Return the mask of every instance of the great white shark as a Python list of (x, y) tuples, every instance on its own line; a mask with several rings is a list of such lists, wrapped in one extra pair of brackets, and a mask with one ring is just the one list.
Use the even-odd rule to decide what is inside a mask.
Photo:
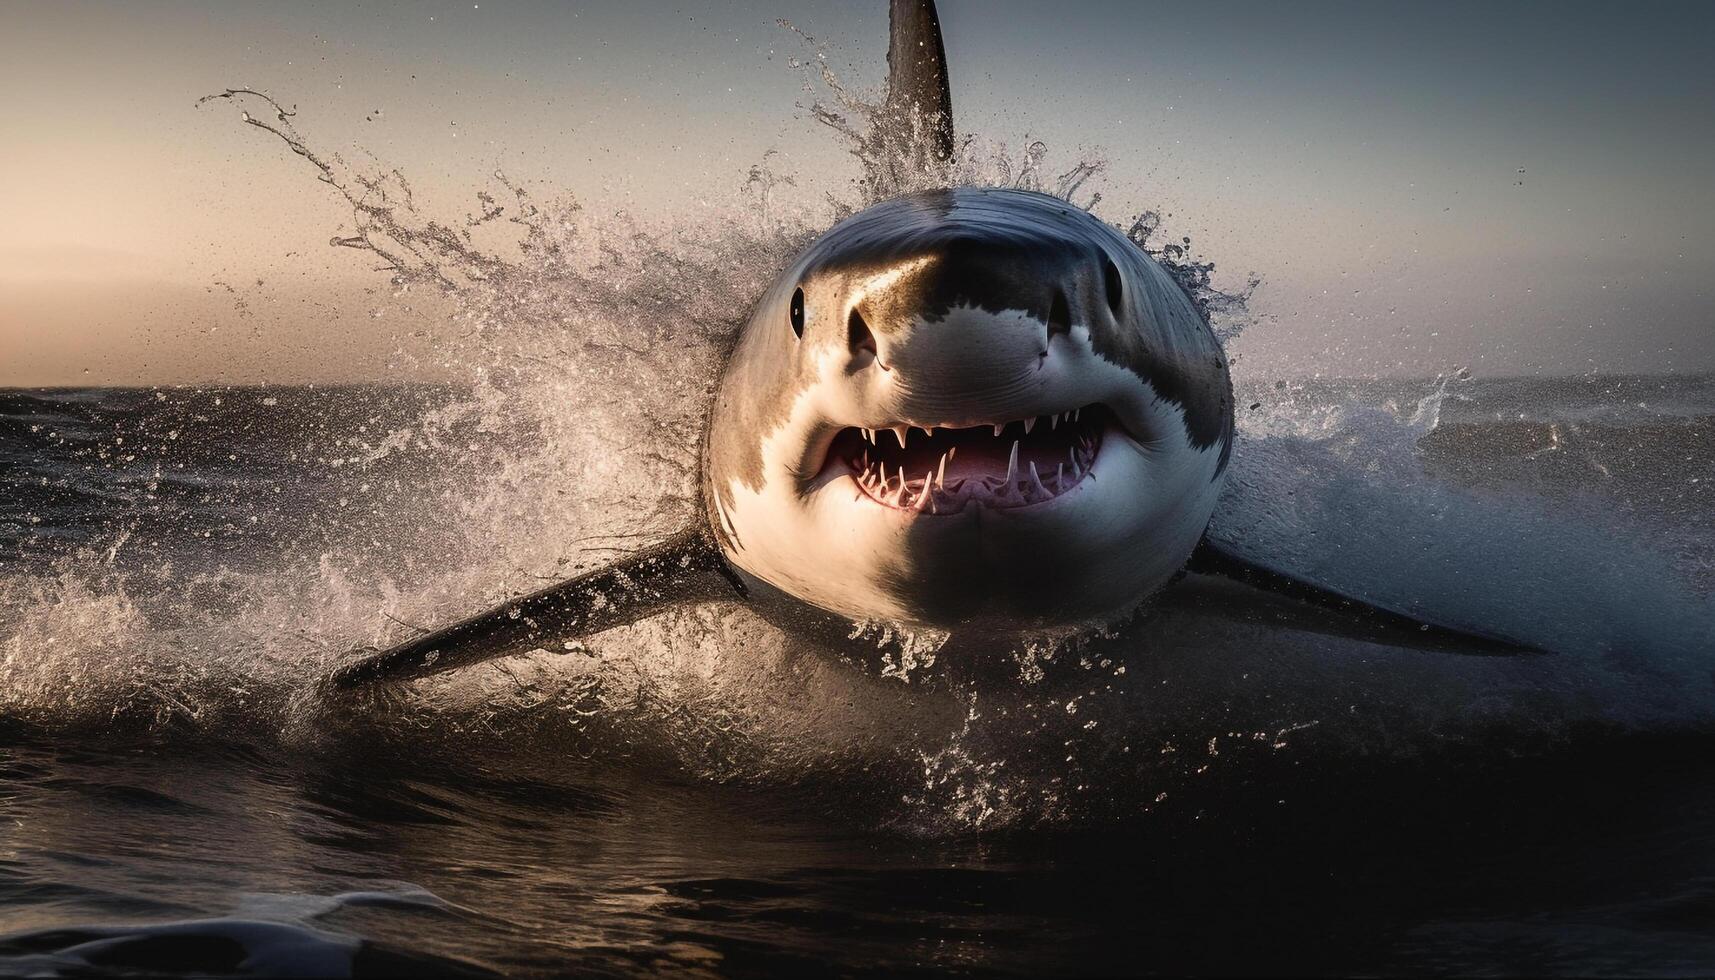
[[(885, 622), (957, 633), (1074, 631), (1125, 617), (1188, 571), (1225, 577), (1375, 625), (1409, 645), (1435, 638), (1464, 653), (1540, 652), (1467, 624), (1437, 622), (1325, 587), (1215, 541), (1208, 531), (1234, 445), (1234, 404), (1228, 357), (1197, 306), (1166, 269), (1119, 232), (1065, 199), (1019, 190), (959, 187), (903, 194), (863, 210), (831, 227), (782, 272), (737, 336), (714, 396), (700, 453), (703, 521), (620, 561), (342, 666), (330, 678), (340, 688), (417, 678), (536, 648), (548, 649), (688, 603), (743, 600), (788, 617)], [(945, 165), (956, 148), (946, 59), (933, 0), (892, 0), (888, 89), (869, 151), (882, 182)]]

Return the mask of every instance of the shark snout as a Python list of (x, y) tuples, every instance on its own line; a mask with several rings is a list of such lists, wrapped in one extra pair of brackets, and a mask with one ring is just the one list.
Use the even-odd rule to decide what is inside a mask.
[(914, 413), (936, 418), (983, 418), (1009, 406), (1032, 403), (1041, 388), (1065, 380), (1062, 363), (1074, 352), (1073, 334), (1113, 330), (1119, 303), (1109, 306), (1105, 293), (1112, 262), (1098, 249), (1027, 257), (1008, 250), (983, 250), (965, 242), (932, 254), (903, 261), (867, 277), (848, 302), (845, 320), (847, 374), (879, 400), (911, 405)]
[(1053, 354), (1053, 344), (1039, 321), (1017, 309), (994, 312), (972, 307), (958, 307), (934, 319), (920, 319), (907, 329), (877, 341), (877, 362), (885, 367), (870, 382), (893, 400), (910, 407), (913, 415), (944, 418), (985, 418), (1003, 407), (1026, 401), (1048, 381), (1043, 372)]

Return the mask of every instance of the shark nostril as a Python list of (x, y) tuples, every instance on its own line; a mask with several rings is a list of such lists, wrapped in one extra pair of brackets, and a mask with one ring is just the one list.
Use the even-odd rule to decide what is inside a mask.
[(1049, 340), (1056, 334), (1062, 334), (1069, 335), (1071, 326), (1070, 319), (1069, 305), (1063, 291), (1056, 288), (1049, 312), (1047, 330)]
[(1116, 317), (1120, 316), (1124, 299), (1123, 290), (1123, 284), (1119, 270), (1111, 258), (1104, 256), (1104, 278), (1107, 301), (1111, 310)]
[(878, 356), (876, 341), (866, 322), (858, 309), (854, 307), (850, 312), (848, 319), (848, 347), (854, 355), (866, 350), (873, 356)]

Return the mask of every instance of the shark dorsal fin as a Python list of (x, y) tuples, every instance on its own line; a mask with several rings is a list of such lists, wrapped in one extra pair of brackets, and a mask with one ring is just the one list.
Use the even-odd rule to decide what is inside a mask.
[(946, 172), (955, 150), (949, 75), (937, 12), (933, 0), (890, 0), (889, 72), (885, 98), (874, 121), (865, 152), (868, 189), (872, 200), (877, 201), (909, 191), (945, 185)]
[(934, 0), (892, 0), (890, 17), (889, 72), (884, 113), (914, 135), (927, 163), (943, 163), (951, 159), (954, 149), (951, 97), (945, 52)]

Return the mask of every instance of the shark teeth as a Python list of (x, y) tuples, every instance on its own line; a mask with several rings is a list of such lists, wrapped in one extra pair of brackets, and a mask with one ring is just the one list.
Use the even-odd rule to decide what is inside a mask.
[(1036, 492), (1045, 498), (1049, 497), (1053, 495), (1042, 482), (1035, 461), (1029, 462), (1029, 472), (1032, 485)]
[[(1005, 422), (984, 422), (977, 425), (927, 425), (911, 422), (890, 422), (848, 429), (837, 435), (828, 459), (842, 459), (863, 496), (888, 507), (916, 515), (956, 514), (972, 503), (998, 510), (1046, 502), (1069, 492), (1089, 478), (1112, 415), (1099, 406), (1084, 406)], [(1085, 408), (1094, 409), (1089, 422), (1082, 421)]]

